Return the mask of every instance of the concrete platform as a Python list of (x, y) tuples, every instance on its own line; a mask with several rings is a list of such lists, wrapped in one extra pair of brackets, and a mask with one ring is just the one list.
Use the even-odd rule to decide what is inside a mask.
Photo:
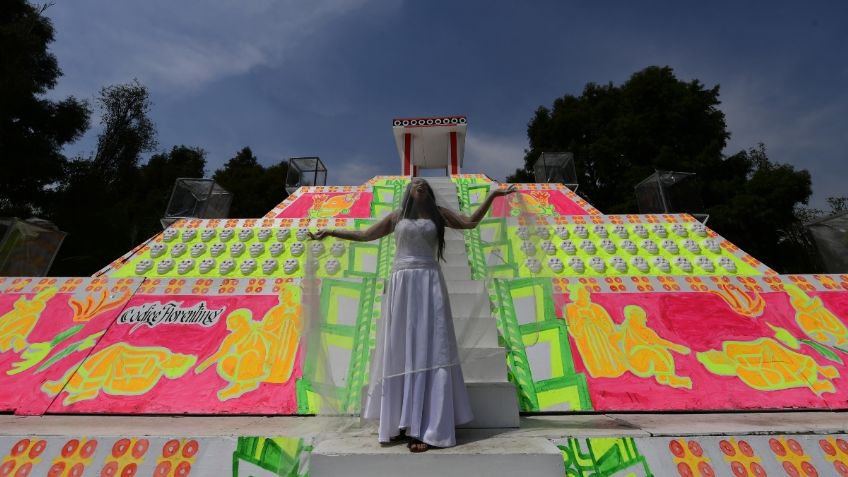
[(559, 477), (565, 474), (560, 450), (545, 438), (500, 438), (496, 440), (475, 438), (472, 434), (463, 434), (456, 447), (436, 451), (411, 454), (403, 443), (383, 447), (370, 438), (330, 439), (318, 443), (311, 453), (310, 476), (345, 476), (349, 477), (395, 475), (430, 477), (439, 476), (487, 477), (525, 475)]
[[(457, 429), (458, 446), (411, 455), (403, 444), (382, 448), (376, 442), (376, 423), (361, 424), (357, 418), (322, 417), (198, 416), (174, 417), (116, 416), (20, 416), (0, 415), (0, 444), (4, 453), (20, 442), (47, 442), (47, 451), (32, 462), (36, 466), (30, 475), (54, 475), (47, 470), (71, 442), (99, 442), (99, 447), (82, 475), (102, 475), (118, 440), (139, 439), (149, 443), (149, 451), (144, 461), (136, 460), (139, 475), (158, 475), (153, 468), (162, 460), (167, 443), (193, 442), (201, 448), (191, 465), (191, 475), (229, 475), (238, 456), (239, 475), (271, 476), (280, 474), (254, 466), (253, 444), (260, 445), (266, 436), (282, 436), (276, 442), (288, 443), (288, 467), (315, 477), (327, 475), (391, 475), (403, 471), (404, 475), (451, 475), (496, 477), (501, 475), (544, 476), (564, 476), (564, 458), (575, 476), (573, 463), (568, 461), (567, 451), (590, 452), (592, 438), (632, 438), (618, 443), (639, 452), (621, 473), (602, 475), (645, 475), (648, 464), (653, 475), (678, 475), (678, 465), (669, 449), (673, 439), (695, 449), (703, 449), (716, 475), (736, 475), (722, 453), (720, 440), (733, 436), (752, 445), (768, 475), (783, 475), (786, 468), (770, 449), (777, 441), (803, 447), (820, 475), (838, 475), (820, 448), (822, 441), (845, 442), (848, 429), (848, 412), (800, 412), (688, 414), (574, 414), (522, 416), (519, 429)], [(592, 470), (593, 461), (589, 460), (586, 469)]]
[[(848, 432), (848, 411), (802, 411), (796, 412), (642, 414), (552, 414), (524, 415), (520, 417), (520, 428), (475, 430), (459, 430), (459, 434), (469, 433), (487, 438), (516, 437), (540, 437), (559, 439), (563, 437), (715, 435), (770, 434), (832, 434)], [(376, 440), (376, 424), (369, 423), (362, 425), (357, 417), (295, 416), (83, 416), (64, 415), (29, 416), (0, 415), (0, 435), (10, 436), (33, 435), (90, 435), (121, 436), (131, 432), (135, 435), (154, 436), (188, 435), (197, 436), (277, 435), (310, 437), (318, 434), (342, 436), (373, 436)]]

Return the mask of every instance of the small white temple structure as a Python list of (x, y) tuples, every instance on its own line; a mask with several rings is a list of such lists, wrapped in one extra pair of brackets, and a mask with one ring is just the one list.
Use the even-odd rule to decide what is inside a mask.
[(402, 164), (402, 174), (417, 176), (420, 169), (445, 169), (448, 175), (459, 174), (463, 161), (465, 140), (467, 127), (467, 118), (463, 116), (442, 116), (438, 117), (410, 118), (399, 118), (393, 119), (393, 132), (398, 151)]

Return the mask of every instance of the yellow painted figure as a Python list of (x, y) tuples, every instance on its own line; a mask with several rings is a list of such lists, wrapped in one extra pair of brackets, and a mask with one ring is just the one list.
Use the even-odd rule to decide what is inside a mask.
[(716, 374), (726, 376), (736, 376), (751, 388), (767, 391), (807, 387), (817, 394), (836, 392), (831, 379), (839, 377), (839, 373), (833, 366), (821, 366), (809, 356), (792, 351), (771, 338), (760, 338), (755, 340), (746, 342), (728, 341), (723, 343), (722, 350), (712, 350), (696, 354), (697, 358), (707, 369)]
[(360, 193), (349, 193), (342, 195), (336, 195), (331, 197), (326, 194), (315, 194), (313, 197), (313, 203), (309, 211), (309, 216), (317, 218), (322, 218), (333, 217), (340, 214), (349, 213), (350, 209), (360, 197)]
[(605, 309), (599, 305), (591, 302), (589, 292), (584, 286), (576, 286), (572, 288), (571, 297), (572, 303), (567, 304), (564, 308), (564, 314), (568, 327), (568, 332), (575, 341), (577, 348), (590, 375), (594, 377), (619, 377), (626, 372), (625, 360), (616, 339), (617, 330), (615, 324)]
[(0, 317), (0, 352), (12, 350), (16, 352), (20, 351), (28, 345), (28, 337), (34, 328), (42, 312), (45, 308), (48, 300), (52, 298), (57, 292), (57, 288), (48, 288), (38, 293), (31, 299), (22, 296), (13, 304), (13, 309)]
[(513, 195), (510, 199), (510, 205), (516, 212), (524, 207), (530, 214), (548, 215), (553, 215), (554, 211), (554, 207), (550, 203), (550, 194), (546, 191), (531, 191), (521, 195), (517, 194)]
[(656, 332), (647, 326), (645, 310), (637, 306), (631, 305), (624, 308), (625, 319), (620, 328), (621, 342), (627, 365), (630, 371), (641, 377), (653, 377), (658, 383), (677, 388), (692, 388), (692, 382), (690, 378), (675, 375), (675, 363), (671, 351), (684, 355), (691, 353), (689, 348), (661, 338)]
[(657, 383), (678, 388), (692, 388), (691, 378), (677, 375), (675, 362), (671, 351), (686, 355), (690, 352), (689, 348), (664, 339), (648, 326), (646, 314), (642, 308), (632, 305), (624, 307), (625, 321), (620, 325), (616, 325), (603, 307), (591, 302), (589, 291), (583, 286), (574, 286), (571, 293), (572, 303), (565, 306), (564, 312), (568, 325), (569, 334), (574, 339), (582, 359), (590, 375), (594, 377), (619, 377), (628, 371), (642, 378), (654, 378)]
[(252, 311), (245, 309), (237, 309), (227, 316), (227, 327), (230, 332), (224, 339), (216, 352), (205, 360), (195, 369), (195, 373), (201, 373), (214, 363), (219, 376), (230, 384), (218, 392), (218, 398), (223, 401), (240, 396), (258, 388), (261, 382), (281, 384), (289, 380), (293, 370), (300, 333), (300, 305), (294, 298), (291, 290), (287, 289), (282, 292), (279, 304), (271, 308), (260, 321), (253, 320)]
[(101, 391), (110, 395), (139, 395), (144, 394), (154, 387), (163, 376), (172, 379), (182, 377), (196, 361), (196, 356), (174, 353), (163, 347), (138, 347), (123, 343), (116, 343), (97, 352), (85, 359), (79, 367), (73, 365), (63, 377), (55, 381), (48, 381), (42, 386), (42, 390), (52, 397), (65, 390), (68, 394), (62, 404), (67, 405), (80, 401), (96, 398)]
[(796, 313), (795, 319), (800, 328), (811, 338), (818, 342), (835, 346), (845, 347), (848, 343), (848, 328), (844, 323), (825, 307), (819, 297), (810, 297), (796, 286), (788, 285), (784, 288), (790, 297), (790, 302)]

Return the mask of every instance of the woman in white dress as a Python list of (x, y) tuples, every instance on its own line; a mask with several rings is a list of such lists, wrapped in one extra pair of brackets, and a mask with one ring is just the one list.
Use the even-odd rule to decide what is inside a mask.
[(409, 437), (410, 452), (422, 452), (431, 447), (450, 447), (456, 445), (455, 427), (473, 419), (462, 374), (447, 289), (438, 261), (443, 260), (444, 228), (469, 229), (476, 227), (491, 206), (494, 198), (514, 192), (514, 186), (494, 189), (479, 208), (469, 217), (437, 205), (433, 191), (425, 179), (413, 178), (402, 200), (402, 208), (390, 214), (366, 230), (360, 231), (325, 229), (318, 230), (311, 238), (319, 240), (329, 236), (356, 241), (372, 241), (395, 232), (396, 254), (390, 281), (384, 295), (376, 348), (370, 368), (370, 382), (362, 415), (363, 419), (379, 419), (378, 441), (385, 444)]

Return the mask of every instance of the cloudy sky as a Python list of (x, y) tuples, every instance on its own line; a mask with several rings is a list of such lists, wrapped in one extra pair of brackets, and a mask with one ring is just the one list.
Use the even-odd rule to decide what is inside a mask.
[[(358, 184), (375, 175), (401, 172), (390, 128), (392, 117), (463, 114), (470, 118), (464, 169), (502, 179), (522, 163), (527, 124), (534, 110), (564, 94), (579, 94), (588, 81), (621, 83), (636, 71), (650, 65), (669, 65), (682, 80), (699, 79), (708, 86), (721, 84), (721, 101), (732, 136), (726, 154), (764, 142), (772, 159), (812, 171), (815, 206), (823, 207), (825, 197), (848, 194), (848, 3), (841, 0), (826, 2), (731, 2), (627, 1), (615, 2), (539, 1), (260, 0), (134, 1), (58, 0), (48, 11), (58, 32), (52, 48), (65, 74), (52, 96), (74, 95), (91, 100), (102, 86), (137, 79), (150, 88), (161, 150), (181, 143), (208, 150), (208, 170), (214, 170), (244, 146), (250, 146), (265, 165), (292, 156), (319, 155), (328, 167), (330, 184)], [(66, 152), (74, 154), (93, 150), (97, 126)]]

